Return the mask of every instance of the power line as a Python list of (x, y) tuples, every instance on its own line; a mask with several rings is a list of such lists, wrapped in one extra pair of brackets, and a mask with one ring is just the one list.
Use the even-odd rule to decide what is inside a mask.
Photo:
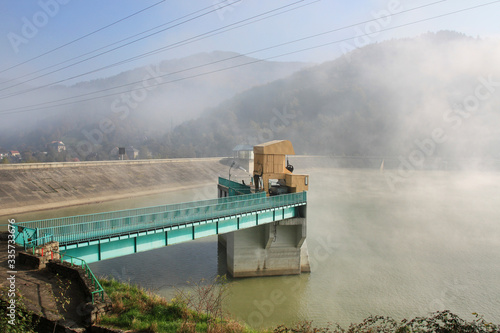
[[(178, 47), (222, 33), (275, 16), (310, 5), (321, 0), (317, 0), (310, 3), (300, 6), (259, 19), (255, 19), (273, 12), (299, 3), (299, 1), (269, 11), (225, 26), (187, 39), (182, 41), (171, 44), (118, 62), (90, 71), (81, 74), (40, 86), (23, 91), (0, 97), (0, 99), (3, 99), (23, 94), (29, 92), (41, 89), (70, 80), (90, 74), (132, 61)], [(273, 48), (300, 41), (339, 31), (345, 29), (353, 27), (357, 25), (375, 21), (374, 19), (354, 24), (331, 30), (282, 44), (272, 47)], [(439, 0), (439, 1), (405, 10), (395, 14), (393, 16), (435, 5), (447, 0)], [(247, 55), (263, 51), (270, 48), (259, 50), (244, 54)], [(241, 23), (246, 21), (250, 21), (242, 25)], [(104, 91), (110, 90), (115, 88), (109, 88)], [(84, 95), (95, 94), (93, 93), (89, 93)]]
[[(213, 5), (203, 8), (181, 17), (170, 21), (154, 27), (141, 32), (130, 36), (115, 42), (101, 47), (88, 52), (66, 60), (53, 65), (48, 66), (39, 70), (26, 74), (25, 75), (2, 82), (2, 84), (8, 83), (13, 81), (17, 81), (21, 79), (44, 71), (48, 69), (53, 68), (68, 62), (74, 60), (78, 59), (93, 53), (107, 48), (125, 41), (141, 35), (162, 27), (180, 20), (198, 13), (213, 7)], [(237, 2), (241, 1), (243, 0), (236, 0), (230, 3), (232, 5)], [(6, 88), (1, 89), (0, 91), (14, 87), (15, 86), (11, 86)], [(30, 81), (23, 81), (21, 84), (26, 83)]]
[(31, 58), (27, 60), (0, 71), (0, 75), (1, 74), (12, 69), (20, 66), (32, 61), (49, 54), (62, 48), (72, 44), (83, 39), (103, 30), (108, 28), (114, 25), (130, 18), (145, 11), (154, 7), (166, 1), (167, 0), (162, 0), (150, 6), (140, 10), (123, 18), (116, 21), (98, 29), (84, 35), (73, 40), (41, 54), (37, 56)]
[[(220, 69), (213, 70), (165, 82), (158, 83), (150, 86), (158, 86), (177, 82), (202, 76), (213, 74), (224, 71), (265, 61), (289, 55), (307, 51), (344, 42), (358, 38), (359, 36), (342, 39), (292, 51), (269, 57), (262, 59), (256, 59), (246, 63), (235, 65)], [(66, 99), (61, 99), (54, 101), (36, 104), (29, 106), (8, 109), (1, 112), (0, 113), (3, 114), (26, 112), (69, 105), (118, 95), (135, 91), (137, 89), (130, 89), (132, 90), (118, 92), (81, 100), (64, 103), (54, 105), (42, 106), (47, 104), (60, 102)], [(468, 11), (500, 2), (500, 0), (496, 0), (491, 2), (454, 11), (424, 19), (422, 19), (411, 22), (388, 28), (382, 29), (376, 32), (366, 33), (362, 35), (369, 37), (384, 32), (436, 19)], [(287, 42), (279, 45), (289, 44), (293, 42)], [(80, 96), (75, 96), (67, 99), (82, 97)], [(163, 76), (155, 77), (148, 80), (159, 78)], [(266, 48), (267, 49), (278, 47), (276, 46)], [(258, 52), (257, 50), (250, 53)]]
[[(209, 14), (219, 10), (222, 8), (232, 5), (238, 1), (235, 1), (223, 6), (212, 10), (181, 22), (145, 36), (103, 52), (58, 69), (50, 72), (25, 81), (16, 84), (9, 87), (4, 88), (0, 89), (0, 91), (6, 90), (37, 79), (41, 78), (46, 76), (77, 65), (89, 60), (93, 59), (121, 48), (132, 44), (171, 29)], [(18, 95), (23, 93), (32, 91), (72, 79), (72, 78), (56, 82), (55, 82), (42, 86), (30, 89), (20, 92), (9, 95), (3, 96), (1, 98), (9, 97)], [(304, 0), (300, 0), (295, 3), (299, 2), (306, 1)], [(80, 75), (76, 77), (83, 76)]]
[[(305, 0), (301, 0), (254, 16), (210, 31), (166, 46), (114, 63), (86, 72), (70, 77), (26, 90), (14, 93), (8, 95), (0, 96), (0, 99), (3, 99), (15, 96), (45, 88), (55, 84), (58, 84), (107, 69), (156, 54), (194, 42), (219, 34), (239, 28), (243, 26), (257, 22), (261, 20), (250, 21), (259, 17), (263, 16), (275, 11), (292, 6)], [(412, 11), (447, 1), (445, 0), (441, 0), (432, 3), (420, 6), (407, 10), (402, 11), (392, 15), (402, 14), (406, 12)], [(361, 24), (374, 21), (373, 19), (364, 22), (358, 23), (323, 33), (321, 34), (326, 34), (352, 27)], [(287, 10), (274, 15), (269, 16), (264, 19), (285, 13), (291, 10), (295, 10), (322, 0), (317, 0), (310, 3)], [(41, 76), (46, 76), (62, 69), (48, 73)], [(251, 22), (244, 24), (240, 24), (246, 21)], [(8, 88), (0, 89), (1, 92)], [(71, 65), (63, 68), (64, 69), (73, 65)], [(311, 38), (310, 36), (303, 39)], [(228, 29), (228, 28), (233, 26), (235, 27)]]
[[(323, 0), (314, 0), (309, 3), (289, 9), (264, 17), (261, 17), (275, 11), (294, 5), (304, 0), (301, 0), (264, 13), (259, 14), (249, 18), (210, 31), (166, 46), (129, 58), (116, 63), (111, 64), (90, 72), (83, 73), (82, 75), (90, 74), (102, 70), (111, 68), (115, 66), (120, 65), (143, 58), (160, 53), (195, 42), (239, 28), (273, 17), (314, 4)], [(246, 21), (250, 21), (248, 23), (240, 24)], [(67, 79), (74, 79), (75, 77)], [(445, 1), (447, 0), (440, 0)]]
[[(222, 62), (235, 59), (241, 57), (248, 56), (252, 54), (261, 52), (287, 45), (313, 38), (328, 34), (370, 22), (376, 21), (376, 19), (372, 19), (339, 28), (316, 34), (294, 40), (287, 42), (256, 50), (243, 54), (238, 55), (204, 64), (191, 67), (148, 79), (151, 80), (161, 78), (208, 66)], [(99, 90), (99, 91), (82, 94), (62, 99), (59, 101), (70, 100), (76, 98), (82, 97), (104, 92), (137, 84), (143, 81), (136, 81), (130, 83)], [(393, 16), (420, 9), (446, 1), (447, 0), (441, 0), (428, 4), (416, 7), (393, 14)], [(140, 57), (134, 57), (118, 63), (116, 64), (121, 64), (130, 61), (130, 59), (135, 60)], [(247, 23), (238, 27), (254, 23), (263, 19), (262, 17), (261, 19)], [(303, 7), (312, 3), (290, 9), (285, 12)], [(144, 54), (148, 55), (152, 52), (164, 49), (165, 48), (161, 48)], [(111, 65), (98, 69), (92, 72), (111, 67)], [(284, 13), (284, 12), (280, 12), (271, 16), (275, 16)], [(320, 0), (313, 1), (313, 3), (320, 1)], [(92, 73), (91, 71), (84, 74)], [(73, 80), (74, 77), (68, 78)], [(62, 80), (55, 83), (63, 82)], [(187, 43), (180, 45), (181, 47)], [(49, 104), (52, 102), (47, 102), (45, 103)]]
[[(355, 38), (346, 38), (344, 39), (308, 48), (290, 52), (263, 59), (258, 59), (247, 63), (213, 71), (203, 73), (157, 84), (151, 85), (154, 86), (161, 85), (180, 81), (214, 73), (230, 69), (276, 58), (317, 48), (341, 42), (345, 42)], [(245, 54), (232, 57), (207, 64), (193, 67), (183, 70), (152, 78), (150, 80), (171, 75), (216, 63), (255, 53), (290, 44), (310, 38), (316, 37), (325, 34), (326, 32), (307, 37), (254, 51)], [(136, 82), (102, 90), (97, 92), (89, 93), (49, 102), (41, 103), (30, 106), (7, 110), (8, 111), (44, 105), (50, 104), (55, 102), (77, 98), (123, 87), (139, 83), (143, 81), (138, 81)], [(47, 106), (42, 108), (48, 108), (69, 105), (76, 103), (83, 102), (114, 96), (125, 93), (129, 93), (135, 91), (136, 89), (124, 91), (116, 93), (109, 94), (61, 104)], [(377, 34), (380, 32), (397, 28), (453, 14), (463, 11), (470, 10), (485, 5), (481, 5), (425, 19), (413, 22), (403, 25), (387, 29), (381, 30), (378, 32), (364, 35), (368, 36), (373, 34)], [(350, 27), (367, 22), (371, 22), (376, 20), (370, 20), (362, 23), (357, 23), (346, 27)], [(487, 5), (500, 1), (500, 0), (485, 4)], [(344, 28), (339, 28), (330, 31), (337, 31)], [(435, 3), (442, 2), (443, 1), (439, 1)]]
[[(57, 83), (63, 82), (81, 76), (109, 68), (116, 65), (120, 65), (141, 58), (141, 57), (162, 52), (157, 50), (170, 49), (176, 47), (183, 46), (196, 41), (213, 36), (214, 35), (225, 32), (266, 19), (313, 4), (322, 0), (314, 0), (313, 2), (289, 9), (269, 16), (245, 23), (234, 28), (229, 29), (216, 33), (205, 36), (202, 38), (194, 39), (207, 34), (202, 34), (188, 39), (184, 41), (175, 43), (167, 47), (160, 48), (129, 59), (88, 72), (60, 81), (52, 83), (42, 87), (34, 88), (34, 90), (50, 86)], [(204, 64), (184, 69), (161, 76), (152, 78), (151, 79), (177, 74), (191, 70), (230, 60), (266, 50), (284, 45), (283, 43), (278, 45), (250, 52), (245, 54), (241, 54), (227, 58)], [(125, 84), (100, 90), (101, 91), (87, 93), (61, 99), (60, 101), (68, 100), (80, 97), (91, 95), (132, 85), (142, 82), (142, 81), (133, 82)], [(222, 28), (224, 28), (267, 14), (276, 10), (276, 9), (235, 23)], [(211, 33), (221, 29), (215, 29), (207, 33)], [(1, 99), (13, 96), (2, 96)], [(46, 102), (42, 104), (49, 104), (52, 102)], [(443, 2), (447, 0), (439, 0)], [(284, 43), (289, 44), (293, 42)], [(289, 5), (283, 6), (288, 7)], [(283, 7), (277, 8), (282, 9)], [(306, 39), (312, 37), (307, 37)]]
[[(21, 79), (44, 71), (48, 69), (53, 68), (71, 61), (99, 51), (120, 43), (133, 38), (170, 24), (201, 12), (214, 7), (213, 4), (178, 18), (162, 24), (156, 26), (115, 42), (93, 50), (89, 52), (80, 55), (66, 60), (56, 64), (49, 66), (28, 74), (2, 82), (3, 83), (7, 83)], [(75, 65), (79, 63), (79, 62), (68, 66), (25, 81), (19, 83), (11, 86), (0, 89), (0, 91), (6, 90), (31, 81), (35, 80), (44, 76), (49, 75), (58, 71)], [(231, 6), (238, 2), (243, 0), (235, 0), (229, 4), (219, 7), (218, 10), (222, 9), (228, 6)], [(212, 13), (214, 10), (204, 14), (204, 15)], [(82, 60), (84, 61), (90, 59), (90, 58)], [(163, 32), (163, 30), (158, 32)], [(171, 27), (167, 28), (170, 29)]]
[[(259, 17), (295, 4), (304, 0), (302, 0), (278, 8), (240, 21), (190, 38), (183, 41), (177, 42), (161, 48), (138, 55), (103, 67), (61, 80), (27, 90), (0, 97), (0, 99), (3, 99), (19, 95), (37, 90), (80, 77), (107, 69), (133, 61), (152, 55), (189, 44), (203, 39), (254, 23), (272, 17), (316, 3), (322, 0), (315, 0), (309, 3), (276, 13), (263, 18), (257, 18)], [(229, 29), (225, 28), (253, 19), (256, 19)], [(108, 88), (101, 91), (111, 90), (116, 88)], [(82, 95), (87, 95), (97, 93), (93, 92)], [(189, 69), (181, 70), (180, 72), (192, 69), (192, 68)], [(240, 55), (236, 57), (242, 56)], [(204, 66), (209, 64), (205, 64)]]

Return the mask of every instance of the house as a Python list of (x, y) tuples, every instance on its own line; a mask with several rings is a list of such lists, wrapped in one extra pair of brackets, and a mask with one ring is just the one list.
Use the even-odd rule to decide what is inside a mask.
[(133, 146), (130, 146), (125, 148), (123, 147), (115, 147), (111, 150), (110, 155), (116, 158), (121, 159), (129, 159), (127, 160), (137, 159), (139, 154), (139, 150), (134, 148)]
[(125, 153), (128, 157), (128, 159), (132, 160), (137, 159), (137, 158), (139, 154), (139, 150), (132, 147), (132, 146), (125, 148)]
[(253, 154), (253, 146), (240, 144), (240, 145), (235, 146), (233, 149), (233, 158), (238, 159), (254, 159)]
[(4, 157), (8, 157), (10, 161), (11, 162), (15, 163), (17, 162), (21, 162), (22, 158), (20, 153), (19, 151), (11, 150), (12, 151), (8, 151), (7, 155)]
[(119, 155), (119, 149), (118, 147), (114, 147), (110, 152), (110, 156), (111, 156), (115, 157)]
[(239, 166), (245, 169), (249, 174), (253, 174), (254, 158), (253, 147), (254, 146), (241, 144), (236, 146), (233, 149), (233, 158), (238, 165)]
[(55, 149), (58, 152), (66, 151), (66, 147), (64, 143), (61, 141), (52, 141), (48, 146), (51, 148)]

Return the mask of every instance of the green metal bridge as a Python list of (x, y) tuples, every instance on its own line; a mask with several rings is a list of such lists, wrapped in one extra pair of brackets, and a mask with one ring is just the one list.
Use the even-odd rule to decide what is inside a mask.
[[(59, 241), (59, 251), (66, 255), (84, 259), (87, 263), (149, 250), (212, 235), (225, 233), (300, 216), (307, 202), (306, 192), (292, 193), (269, 197), (263, 192), (228, 196), (223, 198), (109, 212), (17, 223), (15, 227), (16, 242), (21, 245), (35, 247), (51, 241)], [(241, 185), (224, 179), (223, 183), (231, 187), (234, 194), (242, 193), (242, 189), (230, 186)]]

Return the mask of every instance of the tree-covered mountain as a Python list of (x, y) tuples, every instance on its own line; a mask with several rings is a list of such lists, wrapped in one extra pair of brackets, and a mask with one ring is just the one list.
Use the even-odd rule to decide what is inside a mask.
[(162, 139), (178, 157), (184, 154), (196, 156), (223, 156), (228, 154), (234, 145), (242, 143), (254, 144), (272, 139), (291, 139), (298, 153), (307, 154), (379, 156), (424, 156), (445, 157), (500, 157), (500, 133), (498, 126), (500, 119), (500, 48), (494, 41), (471, 38), (458, 33), (445, 31), (436, 33), (430, 33), (414, 38), (388, 41), (363, 47), (333, 61), (302, 70), (289, 77), (250, 89), (208, 111), (198, 119), (185, 122)]

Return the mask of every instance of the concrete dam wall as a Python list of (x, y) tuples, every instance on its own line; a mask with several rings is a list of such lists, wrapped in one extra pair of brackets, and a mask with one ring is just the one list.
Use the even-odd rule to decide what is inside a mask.
[(228, 169), (227, 162), (220, 158), (200, 158), (192, 159), (121, 161), (82, 162), (70, 163), (47, 163), (0, 165), (0, 216), (25, 212), (132, 197), (212, 184), (216, 184), (218, 175), (226, 175)]

